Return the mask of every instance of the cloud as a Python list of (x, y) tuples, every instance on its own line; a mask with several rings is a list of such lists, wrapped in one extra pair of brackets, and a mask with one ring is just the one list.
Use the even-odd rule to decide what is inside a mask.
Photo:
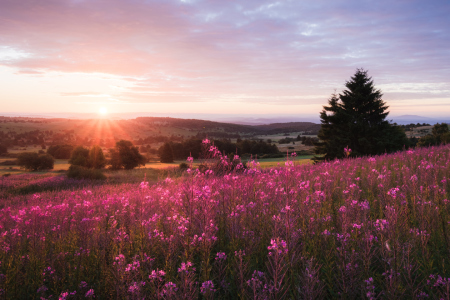
[[(408, 84), (449, 82), (450, 58), (449, 14), (450, 6), (446, 1), (323, 1), (267, 1), (263, 0), (235, 1), (201, 0), (194, 1), (156, 0), (94, 0), (90, 1), (74, 0), (17, 1), (4, 0), (0, 12), (0, 49), (8, 49), (9, 55), (0, 55), (0, 65), (16, 68), (18, 74), (39, 74), (50, 72), (102, 73), (116, 75), (130, 82), (131, 86), (117, 95), (118, 99), (131, 102), (180, 102), (236, 99), (243, 102), (291, 104), (297, 101), (307, 103), (331, 93), (334, 88), (340, 89), (357, 68), (364, 67), (378, 84)], [(435, 93), (439, 89), (430, 85), (427, 91), (411, 91), (411, 96)], [(393, 100), (410, 96), (391, 87)], [(60, 96), (77, 96), (65, 93)], [(400, 98), (393, 93), (402, 93)]]

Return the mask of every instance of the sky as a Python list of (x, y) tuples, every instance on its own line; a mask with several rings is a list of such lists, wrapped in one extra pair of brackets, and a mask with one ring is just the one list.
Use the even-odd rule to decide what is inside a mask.
[(268, 1), (262, 0), (160, 0), (0, 0), (0, 113), (42, 114), (47, 113), (130, 113), (135, 112), (153, 114), (219, 114), (259, 116), (272, 115), (318, 115), (334, 90), (340, 92), (358, 67), (365, 69), (381, 91), (392, 115), (418, 115), (428, 117), (450, 116), (450, 1), (387, 0)]

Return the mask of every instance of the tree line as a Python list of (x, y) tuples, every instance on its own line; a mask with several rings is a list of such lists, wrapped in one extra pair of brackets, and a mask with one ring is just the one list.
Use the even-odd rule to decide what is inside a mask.
[[(262, 140), (244, 140), (238, 139), (236, 143), (232, 142), (227, 139), (221, 139), (219, 140), (213, 140), (212, 143), (221, 153), (225, 153), (225, 155), (236, 154), (240, 156), (251, 155), (278, 154), (279, 151), (276, 145), (268, 143)], [(188, 157), (192, 157), (196, 159), (203, 157), (204, 148), (202, 146), (202, 139), (192, 138), (179, 142), (166, 142), (158, 149), (158, 153), (161, 162), (168, 163), (172, 162), (175, 160), (184, 160)]]

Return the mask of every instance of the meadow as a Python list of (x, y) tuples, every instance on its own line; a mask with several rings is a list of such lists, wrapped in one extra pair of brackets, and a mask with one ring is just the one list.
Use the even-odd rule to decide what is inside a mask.
[[(193, 166), (181, 175), (151, 181), (144, 172), (127, 183), (65, 182), (67, 188), (51, 191), (1, 196), (0, 225), (0, 297), (9, 299), (242, 299), (450, 299), (449, 225), (450, 149), (446, 146), (410, 150), (382, 156), (344, 159), (314, 165), (297, 163), (295, 156), (275, 167), (263, 168), (256, 162), (249, 162), (246, 169), (238, 164), (231, 170), (229, 161), (217, 156), (222, 167), (201, 172)], [(51, 184), (57, 177), (39, 178), (46, 175), (25, 174), (3, 178), (2, 187), (13, 185), (26, 188), (33, 181), (44, 180), (44, 184)]]

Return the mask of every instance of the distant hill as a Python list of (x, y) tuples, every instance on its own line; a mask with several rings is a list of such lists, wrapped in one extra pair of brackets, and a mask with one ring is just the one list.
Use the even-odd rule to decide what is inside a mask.
[(135, 119), (123, 120), (99, 119), (36, 118), (30, 117), (0, 117), (0, 138), (3, 142), (14, 146), (63, 144), (86, 145), (98, 144), (107, 147), (111, 147), (120, 139), (130, 140), (138, 144), (161, 143), (168, 140), (176, 141), (192, 137), (202, 138), (207, 137), (216, 139), (225, 138), (233, 139), (240, 138), (252, 138), (264, 135), (272, 135), (301, 132), (315, 135), (320, 128), (319, 124), (308, 122), (277, 123), (262, 125), (246, 125), (195, 119), (187, 119), (164, 117), (139, 117)]
[(447, 118), (443, 117), (426, 117), (415, 115), (401, 115), (399, 116), (388, 116), (387, 119), (391, 120), (396, 123), (399, 124), (404, 125), (414, 123), (414, 124), (421, 123), (427, 123), (432, 125), (438, 123), (450, 123), (450, 117)]
[(138, 117), (136, 121), (150, 126), (158, 125), (168, 127), (175, 127), (180, 129), (184, 129), (201, 132), (218, 132), (233, 133), (247, 135), (273, 134), (282, 133), (306, 131), (310, 132), (310, 134), (316, 134), (320, 128), (320, 124), (317, 124), (309, 122), (299, 122), (277, 123), (262, 125), (248, 125), (218, 122), (204, 120), (152, 117)]

